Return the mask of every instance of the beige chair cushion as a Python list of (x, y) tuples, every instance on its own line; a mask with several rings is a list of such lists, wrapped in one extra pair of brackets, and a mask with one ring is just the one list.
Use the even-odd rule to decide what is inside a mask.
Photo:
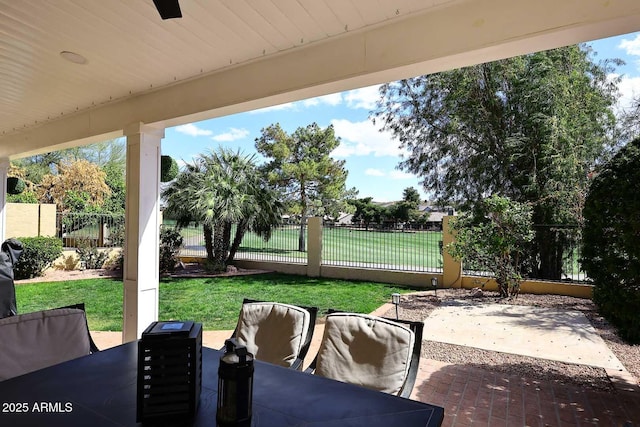
[(317, 358), (315, 374), (345, 382), (396, 395), (403, 385), (409, 369), (415, 337), (414, 333), (407, 327), (381, 318), (360, 314), (336, 313), (327, 316), (325, 328)]
[(307, 310), (291, 305), (268, 302), (243, 303), (236, 334), (238, 342), (245, 345), (250, 353), (257, 359), (289, 368), (294, 363), (304, 344), (309, 326), (310, 315)]
[(90, 350), (90, 344), (85, 315), (84, 311), (79, 309), (63, 308), (24, 314), (0, 319), (0, 381), (89, 354)]

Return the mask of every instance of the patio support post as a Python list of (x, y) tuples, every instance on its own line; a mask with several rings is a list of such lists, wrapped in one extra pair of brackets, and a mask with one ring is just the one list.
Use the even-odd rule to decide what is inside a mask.
[(319, 277), (321, 272), (322, 256), (322, 218), (318, 217), (311, 217), (307, 219), (307, 231), (308, 235), (307, 250), (308, 248), (307, 257), (307, 276), (312, 277)]
[(454, 242), (455, 236), (450, 232), (449, 221), (456, 216), (445, 216), (443, 219), (443, 229), (442, 233), (443, 245), (443, 282), (442, 287), (449, 288), (460, 288), (462, 285), (462, 263), (454, 259), (445, 248), (450, 243)]
[(159, 292), (159, 228), (160, 224), (159, 197), (161, 143), (164, 136), (164, 128), (155, 128), (136, 122), (123, 130), (127, 138), (126, 151), (126, 187), (124, 265), (123, 280), (124, 284), (123, 307), (123, 342), (135, 341), (151, 322), (158, 320)]
[(7, 188), (7, 178), (8, 172), (10, 165), (10, 161), (6, 158), (2, 158), (0, 161), (0, 243), (4, 242), (6, 234), (6, 210)]

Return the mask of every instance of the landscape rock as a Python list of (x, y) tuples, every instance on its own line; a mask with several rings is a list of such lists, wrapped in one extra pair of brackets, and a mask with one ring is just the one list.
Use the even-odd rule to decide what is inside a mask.
[(476, 287), (472, 289), (471, 288), (470, 295), (473, 298), (480, 298), (484, 296), (484, 293), (482, 289), (477, 287)]

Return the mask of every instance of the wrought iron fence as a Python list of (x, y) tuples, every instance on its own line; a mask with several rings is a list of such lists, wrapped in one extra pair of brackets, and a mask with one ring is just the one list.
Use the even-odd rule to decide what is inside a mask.
[[(322, 234), (322, 261), (324, 265), (418, 272), (442, 272), (442, 232), (374, 227), (367, 228), (336, 226), (324, 226)], [(531, 248), (530, 253), (522, 268), (523, 277), (530, 279), (583, 283), (590, 282), (580, 265), (581, 249), (581, 229), (574, 225), (537, 225), (535, 243)], [(77, 247), (84, 244), (99, 247), (121, 247), (124, 241), (124, 215), (72, 213), (57, 213), (57, 236), (62, 239), (64, 247)], [(260, 261), (307, 264), (307, 250), (299, 250), (299, 225), (285, 225), (274, 230), (269, 242), (250, 232), (246, 233), (234, 258)], [(181, 229), (185, 241), (180, 256), (206, 257), (202, 227), (194, 225)], [(491, 277), (493, 273), (475, 259), (463, 261), (463, 273), (472, 276)], [(172, 226), (176, 223), (166, 219), (162, 226)], [(310, 238), (305, 230), (305, 243)]]
[[(252, 232), (246, 232), (234, 259), (240, 260), (245, 259), (270, 262), (299, 263), (307, 263), (307, 251), (298, 251), (298, 245), (299, 227), (294, 225), (287, 225), (276, 228), (268, 242)], [(180, 230), (184, 240), (183, 247), (180, 252), (180, 256), (206, 257), (206, 251), (202, 226), (191, 225)], [(174, 226), (175, 222), (170, 220), (165, 220), (162, 226)], [(232, 229), (231, 235), (235, 236), (235, 225)]]
[(58, 212), (56, 215), (56, 230), (57, 236), (63, 240), (63, 247), (75, 247), (87, 245), (104, 248), (115, 247), (122, 247), (124, 240), (124, 215), (112, 214), (63, 213)]
[(368, 228), (350, 227), (330, 227), (324, 226), (323, 231), (322, 246), (323, 244), (322, 259), (323, 264), (339, 266), (391, 270), (426, 272), (442, 272), (442, 256), (440, 248), (440, 243), (442, 239), (442, 231), (424, 231), (408, 230), (400, 228), (390, 228), (380, 229), (374, 226)]
[[(534, 225), (536, 236), (527, 255), (523, 261), (521, 274), (526, 279), (583, 283), (590, 281), (580, 264), (582, 236), (580, 227), (576, 225)], [(484, 265), (477, 260), (469, 259), (463, 261), (463, 274), (485, 277), (492, 277), (493, 273)]]
[[(357, 228), (324, 226), (322, 234), (322, 264), (327, 265), (392, 270), (424, 272), (442, 272), (442, 256), (440, 248), (442, 233), (438, 231), (419, 231), (387, 228), (383, 230)], [(285, 225), (274, 230), (268, 242), (251, 232), (246, 233), (239, 249), (235, 256), (237, 260), (252, 260), (270, 262), (297, 263), (307, 264), (307, 250), (299, 250), (299, 225)], [(181, 230), (184, 240), (184, 244), (180, 254), (184, 256), (206, 257), (202, 226), (190, 226)], [(173, 221), (166, 220), (164, 226), (173, 226)], [(310, 238), (305, 228), (305, 243)]]

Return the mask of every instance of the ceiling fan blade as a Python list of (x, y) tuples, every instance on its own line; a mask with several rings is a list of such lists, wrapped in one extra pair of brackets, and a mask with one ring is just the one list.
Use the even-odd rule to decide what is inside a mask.
[(181, 18), (182, 14), (178, 0), (153, 0), (153, 2), (160, 15), (163, 20), (175, 18)]

